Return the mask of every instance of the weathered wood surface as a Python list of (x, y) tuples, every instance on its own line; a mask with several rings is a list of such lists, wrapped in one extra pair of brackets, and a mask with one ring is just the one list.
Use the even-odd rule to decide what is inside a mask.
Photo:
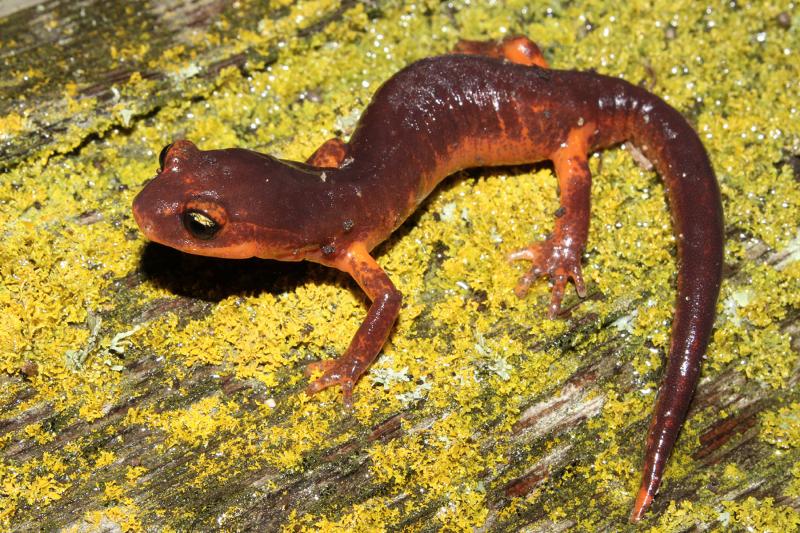
[[(143, 425), (121, 423), (132, 409), (150, 406), (175, 410), (216, 394), (239, 405), (240, 416), (257, 415), (260, 403), (274, 398), (279, 406), (263, 423), (265, 428), (282, 424), (281, 398), (302, 394), (305, 381), (279, 387), (277, 396), (255, 380), (235, 380), (226, 365), (195, 366), (177, 382), (156, 352), (133, 350), (126, 354), (118, 399), (101, 418), (88, 422), (72, 412), (57, 411), (52, 400), (41, 401), (25, 370), (0, 376), (0, 451), (5, 468), (22, 470), (66, 449), (75, 460), (104, 451), (114, 454), (114, 468), (94, 471), (89, 479), (69, 470), (61, 474), (70, 488), (49, 504), (21, 504), (9, 522), (12, 531), (55, 530), (70, 526), (92, 529), (86, 513), (111, 506), (102, 489), (108, 482), (124, 485), (146, 529), (203, 530), (217, 528), (272, 531), (287, 525), (291, 513), (337, 519), (362, 503), (389, 501), (400, 517), (385, 528), (430, 531), (443, 527), (436, 518), (449, 503), (446, 499), (428, 501), (425, 506), (405, 507), (416, 496), (375, 480), (370, 455), (371, 446), (414, 435), (451, 416), (460, 416), (456, 404), (436, 412), (424, 408), (424, 400), (365, 424), (331, 402), (326, 408), (340, 411), (327, 445), (305, 455), (301, 468), (284, 470), (264, 465), (232, 471), (226, 479), (209, 479), (200, 491), (187, 490), (197, 473), (189, 465), (222, 446), (215, 436), (202, 446), (165, 445), (166, 435)], [(263, 69), (274, 60), (278, 49), (198, 45), (192, 74), (182, 79), (148, 67), (149, 61), (176, 44), (188, 42), (190, 32), (225, 33), (213, 25), (223, 11), (241, 27), (252, 27), (263, 17), (281, 18), (286, 12), (265, 2), (242, 3), (238, 8), (213, 0), (148, 3), (87, 0), (80, 2), (50, 1), (0, 20), (1, 57), (3, 72), (37, 71), (31, 79), (3, 74), (0, 115), (26, 114), (25, 127), (0, 144), (0, 164), (6, 174), (23, 165), (46, 165), (54, 155), (81, 158), (83, 149), (109, 133), (152, 118), (163, 105), (186, 98), (201, 99), (223, 67)], [(470, 439), (489, 455), (502, 439), (507, 461), (477, 477), (486, 492), (484, 530), (559, 531), (581, 526), (578, 516), (553, 512), (603, 497), (566, 481), (580, 465), (590, 465), (604, 448), (599, 442), (602, 428), (587, 424), (603, 410), (610, 388), (622, 396), (644, 386), (629, 360), (621, 364), (619, 355), (640, 342), (612, 324), (625, 310), (602, 318), (582, 311), (580, 302), (568, 312), (569, 329), (549, 339), (547, 347), (581, 359), (571, 377), (527, 398), (509, 433), (497, 428), (509, 420), (496, 417), (475, 428)], [(680, 442), (683, 463), (691, 467), (667, 483), (654, 504), (651, 520), (663, 513), (671, 501), (694, 501), (714, 508), (715, 501), (773, 500), (768, 507), (800, 509), (800, 498), (787, 495), (796, 443), (780, 457), (774, 446), (759, 436), (761, 415), (800, 400), (800, 369), (795, 363), (781, 388), (770, 388), (737, 370), (738, 360), (702, 379), (690, 413), (698, 439)], [(188, 257), (151, 246), (137, 268), (114, 282), (111, 308), (102, 315), (131, 324), (143, 324), (167, 315), (177, 316), (182, 324), (204, 317), (224, 297), (269, 291), (275, 294), (296, 289), (308, 278), (337, 285), (321, 269), (256, 262), (238, 264)], [(298, 27), (296, 37), (307, 40), (330, 24), (337, 24), (354, 2), (324, 5), (313, 23)], [(639, 457), (648, 420), (621, 427), (619, 454)], [(148, 51), (121, 67), (101, 44), (114, 42), (118, 51), (141, 42), (141, 33), (147, 33)], [(155, 83), (148, 98), (120, 96), (117, 87), (135, 72)], [(594, 528), (624, 530), (628, 503), (592, 516)], [(745, 262), (775, 266), (786, 257), (756, 242), (750, 245)], [(800, 351), (799, 309), (793, 307), (780, 322), (780, 331), (791, 336), (794, 353)], [(72, 99), (96, 98), (96, 106), (71, 114), (63, 94), (70, 83), (77, 84)], [(140, 286), (150, 282), (168, 288), (173, 296), (149, 301), (139, 299)], [(745, 474), (737, 490), (717, 480), (724, 465), (735, 465)], [(680, 530), (726, 527), (723, 513), (705, 520), (673, 525)], [(46, 443), (23, 437), (26, 426), (41, 425), (55, 436)], [(726, 269), (726, 283), (747, 285), (747, 274), (740, 263)], [(144, 467), (146, 483), (125, 483), (126, 467)], [(633, 309), (648, 295), (636, 293), (628, 305)], [(100, 528), (115, 529), (122, 526), (107, 517)], [(585, 340), (602, 332), (603, 343), (594, 346)], [(380, 18), (382, 1), (366, 5)], [(114, 108), (121, 103), (132, 112), (124, 118)], [(525, 345), (532, 353), (543, 348), (539, 341)], [(432, 256), (429, 277), (438, 266)], [(302, 364), (290, 371), (302, 373)]]
[[(97, 0), (78, 2), (51, 0), (8, 15), (2, 25), (3, 48), (0, 52), (4, 73), (32, 73), (3, 79), (0, 83), (0, 114), (17, 113), (33, 113), (28, 125), (13, 141), (0, 144), (0, 172), (9, 170), (35, 153), (66, 153), (116, 127), (125, 126), (132, 120), (150, 115), (166, 102), (191, 96), (193, 84), (211, 79), (227, 66), (243, 67), (247, 60), (258, 63), (260, 69), (274, 59), (274, 49), (252, 49), (245, 47), (233, 54), (229, 48), (193, 42), (190, 35), (197, 32), (213, 32), (214, 21), (225, 9), (235, 22), (252, 27), (263, 17), (281, 18), (282, 10), (264, 2), (247, 3), (247, 9), (230, 9), (230, 3), (223, 0), (195, 0), (156, 2)], [(192, 71), (182, 80), (150, 67), (149, 63), (169, 48), (181, 44), (194, 47), (199, 51)], [(347, 0), (318, 13), (314, 22), (297, 28), (297, 36), (309, 36), (338, 18), (355, 2)], [(129, 99), (115, 91), (115, 87), (128, 80), (135, 71), (144, 79), (156, 82), (147, 98)], [(77, 114), (66, 112), (63, 98), (67, 84), (75, 84), (75, 98), (95, 97), (98, 103), (92, 110)], [(122, 121), (112, 115), (112, 106), (125, 105), (132, 114)], [(131, 57), (123, 55), (124, 46), (145, 45), (144, 53)], [(77, 137), (68, 135), (73, 128), (83, 128), (83, 134)], [(114, 55), (118, 53), (124, 56), (122, 61)], [(276, 41), (290, 36), (276, 36)], [(109, 43), (116, 48), (113, 55)]]

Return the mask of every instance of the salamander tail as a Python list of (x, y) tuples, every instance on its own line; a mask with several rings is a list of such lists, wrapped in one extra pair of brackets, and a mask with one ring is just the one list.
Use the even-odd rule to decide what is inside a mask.
[(630, 522), (634, 523), (639, 521), (650, 506), (653, 500), (653, 495), (647, 486), (642, 486), (637, 495), (633, 510), (630, 516)]
[(694, 130), (678, 112), (657, 97), (630, 85), (629, 96), (621, 110), (626, 113), (630, 137), (654, 164), (665, 182), (672, 216), (678, 255), (678, 288), (667, 362), (648, 433), (641, 484), (630, 519), (634, 522), (639, 520), (650, 506), (660, 485), (666, 464), (685, 418), (699, 378), (700, 366), (710, 338), (722, 274), (723, 246), (723, 219), (719, 188), (705, 149)]

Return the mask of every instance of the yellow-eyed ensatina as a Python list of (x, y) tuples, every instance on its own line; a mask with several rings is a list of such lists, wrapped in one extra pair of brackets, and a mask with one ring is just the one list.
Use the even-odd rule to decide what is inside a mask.
[(723, 243), (723, 217), (719, 189), (705, 149), (693, 129), (678, 112), (652, 93), (623, 80), (594, 73), (549, 69), (537, 46), (522, 36), (495, 43), (462, 41), (453, 53), (415, 62), (394, 75), (379, 88), (347, 143), (335, 138), (325, 143), (305, 163), (288, 161), (244, 149), (202, 151), (186, 140), (178, 140), (161, 151), (159, 174), (135, 198), (132, 212), (147, 238), (189, 253), (228, 258), (260, 257), (288, 261), (308, 260), (333, 267), (351, 275), (372, 301), (366, 317), (343, 356), (312, 366), (324, 373), (307, 387), (310, 394), (335, 384), (341, 386), (346, 404), (351, 402), (352, 389), (383, 347), (401, 307), (401, 294), (369, 253), (409, 217), (442, 179), (463, 168), (552, 161), (558, 178), (561, 204), (552, 237), (511, 254), (510, 258), (530, 261), (532, 265), (515, 290), (521, 298), (533, 280), (546, 274), (554, 282), (548, 316), (556, 317), (569, 278), (580, 296), (586, 295), (580, 265), (588, 234), (591, 181), (587, 153), (630, 139), (654, 164), (666, 184), (678, 250), (678, 292), (667, 365), (648, 434), (641, 485), (630, 520), (638, 521), (651, 503), (697, 384), (701, 360), (709, 341), (721, 279)]

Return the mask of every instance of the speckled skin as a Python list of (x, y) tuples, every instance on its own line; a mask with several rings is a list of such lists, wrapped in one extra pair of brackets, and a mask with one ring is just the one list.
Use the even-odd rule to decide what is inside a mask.
[(678, 294), (667, 366), (647, 438), (642, 484), (630, 520), (638, 521), (651, 503), (698, 381), (700, 363), (710, 336), (721, 279), (723, 240), (723, 218), (718, 186), (706, 152), (695, 132), (680, 114), (656, 96), (622, 80), (589, 72), (549, 70), (536, 45), (524, 38), (512, 38), (499, 43), (461, 42), (455, 54), (421, 60), (400, 71), (379, 88), (348, 143), (333, 139), (322, 145), (306, 163), (285, 161), (244, 149), (200, 151), (189, 141), (178, 141), (164, 150), (161, 171), (135, 199), (133, 209), (137, 223), (149, 239), (191, 253), (228, 258), (260, 257), (291, 261), (310, 260), (350, 273), (373, 302), (365, 319), (343, 356), (311, 366), (323, 374), (308, 387), (309, 394), (338, 383), (349, 404), (353, 387), (380, 351), (400, 310), (402, 296), (369, 252), (408, 218), (441, 180), (459, 169), (553, 160), (560, 187), (561, 203), (552, 237), (511, 254), (510, 258), (532, 261), (532, 267), (515, 289), (521, 297), (535, 278), (547, 274), (554, 284), (549, 316), (556, 317), (568, 279), (572, 279), (580, 296), (586, 294), (579, 263), (588, 235), (591, 179), (586, 154), (628, 140), (633, 141), (655, 165), (666, 184), (678, 249)]

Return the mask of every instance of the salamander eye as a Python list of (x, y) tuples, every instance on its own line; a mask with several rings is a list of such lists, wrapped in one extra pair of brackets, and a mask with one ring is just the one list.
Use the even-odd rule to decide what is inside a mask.
[(208, 240), (214, 237), (221, 227), (219, 223), (202, 211), (194, 210), (189, 209), (183, 213), (183, 222), (185, 227), (190, 234), (199, 239)]
[(160, 171), (163, 171), (165, 165), (165, 161), (167, 154), (169, 150), (173, 145), (175, 143), (171, 143), (167, 145), (161, 150), (159, 157)]

